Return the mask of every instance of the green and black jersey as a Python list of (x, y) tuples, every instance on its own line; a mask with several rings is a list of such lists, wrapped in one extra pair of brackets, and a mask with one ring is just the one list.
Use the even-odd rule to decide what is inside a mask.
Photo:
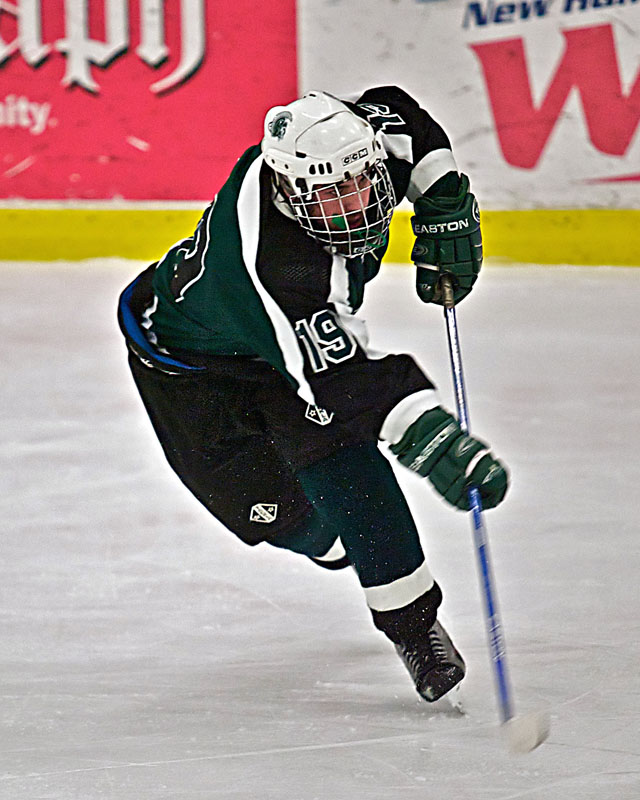
[[(314, 404), (323, 384), (349, 379), (373, 360), (380, 361), (384, 354), (369, 352), (365, 324), (355, 314), (362, 302), (365, 284), (378, 273), (384, 247), (355, 260), (329, 253), (274, 204), (272, 174), (263, 161), (259, 146), (252, 146), (243, 154), (212, 204), (206, 209), (193, 235), (172, 247), (156, 266), (152, 282), (153, 293), (140, 321), (149, 342), (162, 354), (183, 353), (250, 356), (265, 360), (285, 376), (303, 399)], [(383, 133), (383, 142), (388, 155), (386, 162), (398, 202), (405, 197), (412, 201), (447, 172), (456, 169), (447, 136), (439, 125), (407, 93), (395, 87), (381, 87), (369, 90), (347, 105)], [(424, 376), (409, 381), (408, 392), (432, 386)]]

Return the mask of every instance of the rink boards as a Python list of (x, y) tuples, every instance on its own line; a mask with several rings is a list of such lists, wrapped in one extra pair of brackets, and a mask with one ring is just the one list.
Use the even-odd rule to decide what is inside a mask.
[[(3, 232), (0, 260), (78, 260), (97, 257), (117, 257), (147, 260), (159, 258), (171, 245), (192, 234), (205, 203), (201, 206), (174, 209), (158, 207), (115, 208), (111, 207), (16, 207), (0, 209), (0, 228)], [(640, 266), (640, 209), (536, 209), (531, 210), (482, 211), (482, 223), (486, 257), (523, 263)], [(390, 246), (385, 261), (408, 264), (413, 240), (409, 210), (398, 210), (392, 222)]]

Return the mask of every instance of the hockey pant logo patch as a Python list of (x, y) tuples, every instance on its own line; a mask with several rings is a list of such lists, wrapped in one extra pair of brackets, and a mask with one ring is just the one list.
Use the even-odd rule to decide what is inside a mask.
[(277, 516), (278, 505), (274, 503), (260, 503), (253, 505), (250, 511), (249, 519), (251, 522), (268, 523), (274, 522)]
[(334, 414), (333, 412), (330, 413), (324, 409), (312, 404), (308, 404), (305, 414), (305, 418), (322, 426), (328, 425), (332, 421)]

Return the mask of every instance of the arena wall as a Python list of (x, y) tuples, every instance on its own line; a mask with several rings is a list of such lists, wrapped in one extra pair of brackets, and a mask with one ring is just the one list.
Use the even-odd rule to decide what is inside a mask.
[[(346, 97), (375, 84), (398, 84), (412, 93), (449, 132), (459, 167), (469, 175), (481, 206), (487, 256), (519, 262), (640, 265), (640, 3), (636, 0), (518, 0), (514, 2), (446, 0), (245, 0), (43, 0), (0, 5), (0, 259), (78, 259), (103, 255), (151, 259), (191, 232), (203, 206), (210, 201), (242, 149), (260, 139), (265, 109), (315, 87)], [(388, 260), (407, 261), (411, 243), (407, 205), (395, 215)]]

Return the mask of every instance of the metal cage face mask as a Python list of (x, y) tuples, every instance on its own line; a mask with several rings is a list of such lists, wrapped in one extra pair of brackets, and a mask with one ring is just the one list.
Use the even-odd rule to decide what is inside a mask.
[(315, 185), (310, 192), (289, 195), (288, 202), (298, 222), (307, 233), (332, 252), (349, 258), (358, 257), (386, 244), (389, 227), (395, 204), (395, 195), (387, 168), (382, 161), (378, 161), (356, 176), (337, 183)]

